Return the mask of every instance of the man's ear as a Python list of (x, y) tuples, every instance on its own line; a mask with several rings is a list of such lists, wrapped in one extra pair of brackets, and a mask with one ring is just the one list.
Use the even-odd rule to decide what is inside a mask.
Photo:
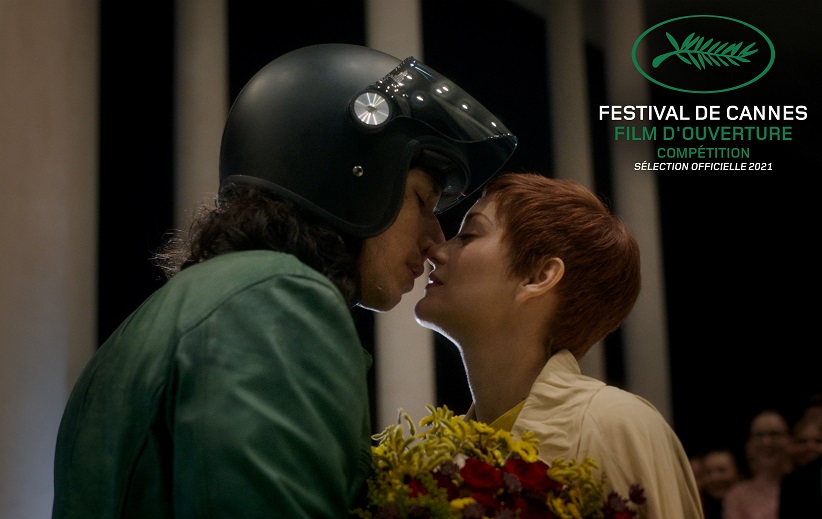
[(553, 257), (544, 261), (540, 268), (535, 271), (530, 278), (525, 280), (522, 287), (521, 294), (523, 298), (538, 297), (550, 292), (564, 276), (564, 263), (561, 258)]

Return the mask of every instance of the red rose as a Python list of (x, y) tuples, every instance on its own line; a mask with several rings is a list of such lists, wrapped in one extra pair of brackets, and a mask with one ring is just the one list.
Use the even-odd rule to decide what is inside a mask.
[(418, 478), (414, 477), (409, 481), (408, 486), (410, 490), (410, 498), (416, 498), (421, 495), (427, 495), (428, 491), (423, 484)]
[(470, 496), (485, 509), (487, 516), (489, 511), (496, 511), (500, 509), (502, 505), (498, 499), (495, 493), (479, 492), (475, 492)]
[(515, 474), (522, 484), (523, 489), (538, 492), (547, 492), (553, 489), (559, 489), (562, 485), (550, 478), (547, 473), (549, 466), (540, 460), (532, 463), (527, 462), (521, 459), (515, 458), (506, 461), (505, 469), (510, 473)]
[(502, 474), (500, 470), (483, 461), (472, 458), (466, 459), (465, 464), (460, 470), (460, 474), (468, 487), (475, 489), (497, 489), (501, 487), (502, 481)]
[(435, 473), (434, 478), (436, 482), (439, 487), (446, 490), (447, 498), (450, 501), (459, 497), (459, 489), (450, 477), (440, 473)]

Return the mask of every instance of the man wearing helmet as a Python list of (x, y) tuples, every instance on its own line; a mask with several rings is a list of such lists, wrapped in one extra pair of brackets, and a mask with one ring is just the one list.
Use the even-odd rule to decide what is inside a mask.
[(188, 234), (175, 237), (156, 258), (170, 279), (129, 317), (99, 349), (81, 375), (68, 401), (57, 438), (53, 518), (134, 517), (248, 517), (345, 518), (369, 470), (371, 440), (367, 378), (372, 358), (361, 346), (349, 309), (355, 305), (382, 312), (395, 306), (423, 272), (427, 248), (445, 240), (436, 215), (480, 187), (503, 166), (515, 149), (517, 139), (492, 114), (459, 87), (412, 57), (402, 61), (386, 54), (356, 45), (326, 44), (297, 49), (274, 60), (253, 76), (233, 104), (224, 130), (220, 156), (220, 190), (215, 206), (195, 219)]

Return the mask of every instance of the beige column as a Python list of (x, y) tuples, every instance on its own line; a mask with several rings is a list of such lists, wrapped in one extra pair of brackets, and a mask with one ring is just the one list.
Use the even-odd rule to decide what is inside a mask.
[[(648, 82), (635, 71), (631, 59), (631, 48), (636, 38), (645, 30), (641, 0), (514, 0), (531, 11), (544, 16), (546, 21), (549, 86), (553, 140), (551, 146), (556, 176), (574, 179), (590, 187), (594, 184), (589, 116), (589, 111), (598, 107), (588, 105), (588, 80), (585, 74), (585, 42), (589, 40), (605, 51), (607, 96), (611, 104), (651, 104)], [(667, 335), (656, 181), (654, 177), (633, 171), (633, 162), (650, 160), (653, 150), (649, 143), (611, 142), (615, 211), (627, 222), (641, 246), (643, 287), (639, 300), (622, 330), (626, 361), (626, 389), (648, 398), (670, 422), (671, 406)], [(601, 342), (582, 360), (581, 367), (585, 373), (601, 379), (605, 377), (604, 353)]]
[[(405, 294), (400, 304), (390, 311), (378, 314), (375, 320), (375, 355), (377, 410), (377, 428), (381, 429), (396, 421), (400, 409), (405, 410), (416, 421), (426, 414), (425, 405), (436, 404), (434, 340), (432, 332), (416, 323), (413, 312), (416, 302), (424, 295), (425, 276), (418, 279), (412, 292)], [(419, 0), (366, 0), (366, 19), (367, 45), (402, 59), (412, 55), (422, 61), (421, 10)]]
[[(641, 249), (643, 289), (632, 313), (623, 327), (627, 372), (626, 377), (627, 389), (645, 397), (671, 422), (672, 412), (666, 314), (661, 247), (661, 238), (656, 181), (654, 173), (633, 171), (633, 163), (653, 160), (653, 147), (651, 141), (615, 142), (611, 140), (612, 169), (614, 176), (614, 194), (616, 211), (625, 221), (636, 237)], [(601, 1), (603, 16), (603, 47), (606, 52), (606, 77), (609, 103), (613, 105), (651, 105), (649, 82), (637, 72), (632, 61), (631, 51), (634, 41), (646, 28), (641, 0)], [(610, 127), (613, 136), (613, 122)]]
[(0, 516), (11, 518), (50, 518), (53, 495), (53, 469), (54, 447), (62, 411), (73, 383), (95, 348), (96, 267), (97, 73), (98, 2), (91, 0), (53, 0), (47, 3), (21, 0), (0, 0), (0, 201), (0, 249), (4, 258), (0, 279), (0, 509)]
[[(549, 68), (549, 103), (551, 114), (552, 142), (549, 148), (552, 158), (556, 177), (573, 179), (593, 189), (594, 185), (593, 156), (589, 116), (585, 47), (585, 20), (582, 0), (560, 0), (544, 2), (544, 14), (546, 22), (547, 52)], [(596, 344), (582, 360), (580, 366), (585, 374), (603, 380), (605, 376), (605, 362), (602, 342)]]
[(212, 201), (217, 191), (220, 142), (229, 104), (227, 78), (227, 17), (225, 0), (176, 0), (175, 51), (175, 92), (176, 119), (175, 137), (176, 141), (175, 158), (175, 226), (186, 230), (194, 212), (200, 203)]

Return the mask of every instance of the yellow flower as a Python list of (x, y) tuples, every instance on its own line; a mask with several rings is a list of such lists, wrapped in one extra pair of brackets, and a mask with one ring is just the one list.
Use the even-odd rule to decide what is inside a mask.
[[(617, 512), (633, 516), (636, 512), (627, 507), (628, 501), (618, 496), (607, 503), (603, 488), (604, 474), (599, 480), (593, 475), (599, 467), (590, 457), (580, 464), (559, 458), (548, 465), (538, 459), (538, 438), (531, 432), (524, 432), (518, 440), (509, 431), (495, 430), (487, 424), (459, 417), (446, 407), (428, 407), (429, 414), (419, 421), (419, 428), (404, 411), (396, 423), (373, 437), (379, 443), (372, 447), (372, 472), (367, 481), (367, 494), (364, 501), (351, 511), (352, 518), (372, 519), (378, 514), (402, 518), (421, 513), (432, 519), (447, 519), (467, 517), (492, 517), (498, 512), (505, 510), (517, 517), (521, 513), (545, 515), (550, 511), (559, 519), (607, 519)], [(630, 499), (642, 499), (641, 488)], [(611, 508), (615, 502), (620, 510)]]

